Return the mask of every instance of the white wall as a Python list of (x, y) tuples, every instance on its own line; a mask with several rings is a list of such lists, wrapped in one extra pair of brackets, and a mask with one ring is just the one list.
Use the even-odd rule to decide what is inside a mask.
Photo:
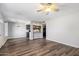
[(43, 32), (34, 32), (34, 39), (41, 38), (43, 38)]
[(8, 22), (6, 22), (4, 23), (5, 31), (5, 37), (8, 37)]
[[(2, 47), (3, 43), (3, 24), (4, 23), (0, 22), (0, 49)], [(0, 19), (0, 21), (1, 21), (1, 20)]]
[(71, 11), (67, 11), (65, 10), (64, 12), (60, 12), (60, 14), (59, 14), (55, 17), (53, 19), (53, 16), (51, 20), (47, 20), (46, 23), (47, 29), (46, 27), (47, 32), (46, 30), (47, 34), (47, 39), (53, 41), (54, 41), (65, 44), (78, 48), (79, 48), (79, 14), (78, 9), (76, 12), (76, 10), (72, 12), (71, 13), (72, 9)]
[(26, 25), (22, 23), (20, 23), (8, 22), (8, 32), (9, 38), (15, 38), (26, 37)]

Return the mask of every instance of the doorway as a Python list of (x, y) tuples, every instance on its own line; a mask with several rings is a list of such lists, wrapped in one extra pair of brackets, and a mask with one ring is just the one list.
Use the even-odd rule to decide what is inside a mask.
[(43, 27), (43, 38), (46, 39), (46, 24), (44, 24)]
[(30, 33), (30, 24), (28, 25), (26, 25), (26, 31), (27, 29), (26, 36), (26, 37), (29, 41)]

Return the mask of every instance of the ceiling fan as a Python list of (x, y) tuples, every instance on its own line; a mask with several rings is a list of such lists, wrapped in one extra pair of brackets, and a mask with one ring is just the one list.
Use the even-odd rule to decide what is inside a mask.
[(37, 12), (44, 12), (48, 15), (50, 12), (54, 12), (59, 11), (59, 10), (58, 6), (54, 3), (40, 3), (39, 10), (38, 8)]

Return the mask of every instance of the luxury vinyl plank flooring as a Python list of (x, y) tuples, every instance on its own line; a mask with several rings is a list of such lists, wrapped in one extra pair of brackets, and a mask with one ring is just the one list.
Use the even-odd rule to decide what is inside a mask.
[(2, 48), (0, 48), (0, 56), (79, 56), (79, 49), (77, 48), (76, 48), (62, 44), (55, 42), (43, 39), (40, 39), (28, 40), (25, 38), (20, 38), (16, 39), (12, 39), (8, 40)]

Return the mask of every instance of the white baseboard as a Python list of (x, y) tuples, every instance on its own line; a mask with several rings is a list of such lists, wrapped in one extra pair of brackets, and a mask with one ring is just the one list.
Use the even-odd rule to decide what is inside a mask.
[[(52, 41), (63, 44), (69, 46), (76, 48), (79, 48), (79, 46), (70, 44), (57, 41), (53, 40), (49, 40), (51, 41)], [(46, 39), (48, 40), (50, 39)]]
[(8, 37), (8, 39), (13, 39), (22, 38), (26, 38), (24, 37)]

